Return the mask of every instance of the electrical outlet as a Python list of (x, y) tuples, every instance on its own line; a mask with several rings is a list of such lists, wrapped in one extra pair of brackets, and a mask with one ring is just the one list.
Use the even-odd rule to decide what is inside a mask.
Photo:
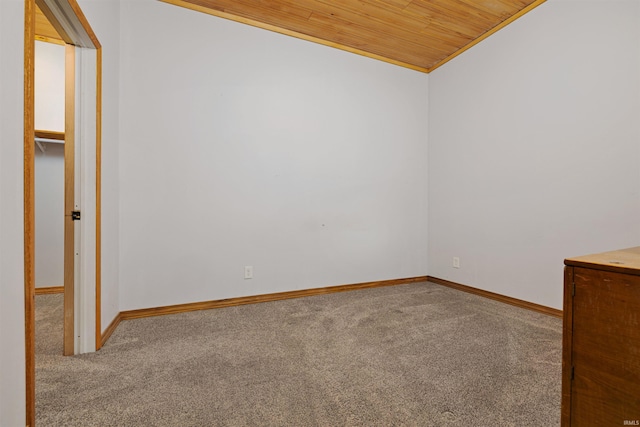
[(453, 268), (460, 268), (460, 258), (458, 257), (453, 257)]
[(244, 269), (244, 278), (247, 279), (252, 279), (253, 277), (253, 267), (251, 266), (245, 266)]

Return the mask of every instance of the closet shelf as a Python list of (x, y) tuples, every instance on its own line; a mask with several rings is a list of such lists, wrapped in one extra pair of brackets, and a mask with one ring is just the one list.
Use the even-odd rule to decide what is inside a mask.
[(45, 130), (35, 130), (35, 139), (44, 142), (51, 142), (64, 143), (65, 136), (64, 132)]
[(45, 149), (42, 143), (59, 143), (64, 144), (65, 135), (64, 132), (53, 131), (43, 130), (35, 130), (34, 141), (43, 154)]

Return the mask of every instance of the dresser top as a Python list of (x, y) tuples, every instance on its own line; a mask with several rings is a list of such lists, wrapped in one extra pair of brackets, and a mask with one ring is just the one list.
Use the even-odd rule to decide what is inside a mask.
[(640, 275), (640, 246), (630, 248), (607, 252), (565, 259), (565, 265), (570, 266), (575, 266), (623, 273), (628, 274)]

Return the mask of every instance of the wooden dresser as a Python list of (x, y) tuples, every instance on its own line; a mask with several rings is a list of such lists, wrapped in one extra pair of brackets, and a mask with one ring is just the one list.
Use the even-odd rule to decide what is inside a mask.
[(640, 247), (565, 259), (563, 330), (562, 397), (562, 426), (590, 426), (594, 427), (640, 425)]

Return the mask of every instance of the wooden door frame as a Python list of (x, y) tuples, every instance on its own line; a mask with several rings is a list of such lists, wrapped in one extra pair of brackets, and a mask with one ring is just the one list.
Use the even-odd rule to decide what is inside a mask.
[(75, 49), (73, 45), (66, 44), (64, 65), (65, 71), (65, 134), (64, 157), (64, 288), (63, 319), (63, 355), (68, 356), (73, 355), (75, 351), (75, 342), (74, 325), (75, 317), (74, 313), (75, 297), (75, 255), (76, 251), (75, 242), (75, 223), (71, 213), (75, 208), (75, 101), (76, 91), (75, 87), (76, 81), (75, 75), (76, 61)]
[[(35, 124), (35, 20), (36, 1), (66, 43), (96, 50), (96, 162), (95, 166), (96, 178), (96, 241), (95, 278), (96, 292), (95, 347), (97, 351), (101, 344), (100, 292), (101, 282), (101, 153), (102, 51), (101, 46), (82, 11), (75, 0), (25, 0), (24, 43), (24, 219), (24, 274), (25, 310), (25, 379), (26, 399), (25, 422), (26, 426), (35, 426), (35, 178), (35, 150), (34, 146)], [(68, 18), (75, 22), (68, 23), (75, 30), (72, 36), (67, 33), (53, 12), (63, 7), (74, 16)]]

